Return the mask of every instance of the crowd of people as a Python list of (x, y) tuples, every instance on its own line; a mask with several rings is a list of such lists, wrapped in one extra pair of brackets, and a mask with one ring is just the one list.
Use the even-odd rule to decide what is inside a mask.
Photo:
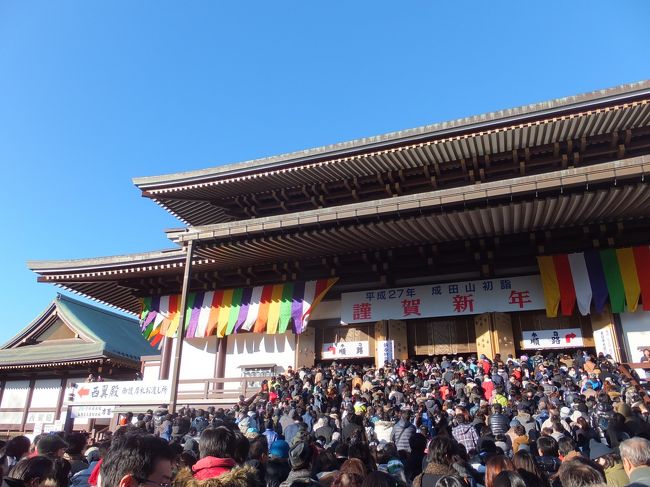
[(242, 397), (233, 408), (183, 408), (171, 414), (165, 406), (141, 414), (126, 414), (111, 439), (91, 446), (83, 433), (41, 435), (32, 442), (22, 435), (7, 442), (0, 460), (4, 487), (51, 485), (55, 487), (134, 487), (138, 486), (181, 487), (522, 487), (650, 486), (650, 422), (646, 389), (622, 376), (612, 358), (579, 351), (572, 355), (552, 353), (518, 357), (443, 357), (417, 361), (395, 361), (380, 368), (342, 362), (285, 372), (261, 383), (261, 390), (251, 398)]

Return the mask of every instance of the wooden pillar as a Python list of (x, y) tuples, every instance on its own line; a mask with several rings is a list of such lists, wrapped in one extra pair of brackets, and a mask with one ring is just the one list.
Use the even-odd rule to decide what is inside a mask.
[(496, 312), (491, 315), (492, 321), (492, 331), (493, 343), (495, 346), (495, 353), (500, 353), (504, 362), (510, 353), (515, 358), (515, 348), (511, 317), (509, 314)]
[(173, 339), (172, 337), (165, 337), (163, 340), (163, 344), (161, 353), (159, 371), (159, 380), (165, 380), (169, 379), (170, 366), (172, 357)]
[(315, 363), (316, 351), (316, 332), (314, 326), (307, 326), (301, 334), (296, 335), (295, 354), (295, 364), (292, 365), (297, 369), (304, 367), (313, 367)]
[(178, 396), (178, 384), (180, 377), (180, 372), (183, 346), (185, 331), (185, 320), (187, 301), (187, 295), (189, 291), (191, 272), (194, 244), (193, 240), (189, 240), (186, 250), (186, 256), (183, 281), (181, 293), (180, 314), (179, 325), (176, 338), (176, 342), (171, 379), (171, 387), (170, 412), (176, 412)]
[[(226, 361), (227, 351), (227, 341), (228, 337), (224, 336), (223, 338), (217, 338), (216, 349), (215, 372), (215, 378), (224, 378), (225, 374)], [(217, 383), (218, 389), (223, 389), (224, 385), (223, 383)]]
[(59, 421), (61, 413), (63, 404), (65, 397), (67, 382), (67, 373), (64, 373), (61, 380), (61, 384), (59, 394), (57, 401), (55, 416), (55, 421)]
[(6, 379), (3, 379), (0, 384), (0, 405), (1, 405), (4, 394), (4, 393), (6, 386)]
[(511, 319), (510, 315), (503, 313), (485, 313), (474, 316), (477, 350), (478, 355), (484, 354), (491, 359), (498, 353), (501, 354), (503, 360), (505, 360), (509, 354), (515, 356), (515, 345)]
[(390, 320), (387, 323), (387, 338), (394, 341), (394, 354), (396, 359), (403, 360), (408, 360), (407, 334), (406, 321)]
[(29, 388), (27, 397), (23, 412), (23, 416), (22, 418), (20, 431), (24, 432), (27, 420), (28, 414), (30, 408), (36, 381), (35, 378), (31, 378), (29, 384)]
[(612, 314), (613, 322), (613, 328), (617, 342), (620, 355), (621, 362), (631, 362), (633, 357), (632, 352), (629, 348), (629, 344), (626, 343), (626, 339), (623, 330), (621, 319), (621, 315), (618, 313)]
[(382, 320), (375, 323), (374, 326), (375, 348), (375, 367), (380, 368), (384, 366), (383, 362), (383, 350), (379, 350), (379, 342), (386, 341), (387, 339), (387, 329), (386, 322)]
[(474, 321), (477, 349), (477, 355), (479, 356), (483, 354), (490, 358), (494, 357), (495, 351), (492, 332), (490, 313), (484, 313), (479, 315), (474, 315)]

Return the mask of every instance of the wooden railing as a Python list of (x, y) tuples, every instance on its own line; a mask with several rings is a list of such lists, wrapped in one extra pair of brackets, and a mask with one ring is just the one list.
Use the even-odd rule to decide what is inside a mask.
[(646, 405), (650, 405), (650, 397), (646, 389), (645, 385), (640, 382), (637, 374), (635, 370), (636, 369), (650, 370), (650, 362), (645, 362), (643, 363), (620, 363), (618, 368), (622, 375), (630, 380), (631, 384), (638, 386), (642, 389), (646, 391), (643, 395), (642, 393), (643, 400)]
[(95, 441), (101, 441), (105, 440), (110, 433), (111, 429), (111, 425), (107, 425), (102, 427), (98, 429), (93, 429), (92, 432), (92, 436)]
[[(238, 402), (240, 394), (247, 398), (260, 391), (260, 386), (250, 386), (248, 382), (259, 382), (270, 379), (270, 377), (247, 377), (245, 378), (219, 378), (197, 379), (187, 379), (179, 380), (179, 389), (177, 403), (181, 404), (197, 402), (204, 403), (213, 402), (217, 404), (234, 404)], [(234, 383), (238, 384), (237, 388), (226, 387)]]

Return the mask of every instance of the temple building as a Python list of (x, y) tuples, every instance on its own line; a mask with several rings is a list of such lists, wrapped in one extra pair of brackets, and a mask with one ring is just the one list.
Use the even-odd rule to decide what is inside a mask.
[[(167, 231), (171, 249), (146, 253), (63, 261), (29, 262), (40, 282), (51, 283), (139, 316), (144, 336), (163, 351), (157, 367), (148, 367), (146, 374), (175, 380), (254, 376), (330, 360), (355, 360), (382, 364), (386, 359), (456, 354), (519, 355), (533, 350), (590, 348), (622, 360), (636, 361), (650, 342), (650, 189), (644, 175), (650, 171), (650, 81), (268, 158), (169, 175), (135, 178), (134, 183), (146, 197), (179, 219), (183, 226)], [(179, 330), (184, 330), (185, 340), (179, 343)]]
[(32, 322), (0, 348), (0, 428), (4, 431), (19, 431), (42, 432), (45, 426), (58, 424), (57, 430), (62, 429), (67, 417), (71, 417), (76, 429), (97, 430), (108, 424), (114, 413), (106, 407), (103, 414), (93, 415), (92, 425), (84, 414), (89, 412), (82, 408), (68, 414), (67, 398), (76, 388), (93, 381), (108, 381), (95, 383), (100, 387), (110, 381), (130, 381), (140, 377), (142, 357), (157, 354), (142, 336), (137, 320), (58, 294), (50, 305)]

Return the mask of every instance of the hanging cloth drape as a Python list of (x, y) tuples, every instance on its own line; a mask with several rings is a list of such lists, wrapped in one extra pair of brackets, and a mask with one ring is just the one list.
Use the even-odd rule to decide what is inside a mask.
[[(294, 333), (300, 333), (304, 330), (311, 315), (337, 279), (333, 278), (314, 281), (258, 286), (251, 288), (238, 288), (192, 293), (188, 293), (185, 314), (185, 337), (189, 338), (204, 337), (216, 334), (221, 337), (242, 331), (252, 331), (271, 334), (286, 332), (292, 321)], [(143, 336), (155, 345), (160, 343), (164, 337), (173, 337), (177, 335), (181, 316), (180, 295), (169, 295), (143, 298), (140, 323)]]
[(650, 246), (639, 246), (632, 248), (593, 250), (565, 255), (541, 256), (537, 257), (545, 297), (547, 316), (557, 316), (557, 309), (560, 305), (563, 315), (572, 315), (576, 300), (581, 314), (588, 315), (592, 302), (596, 312), (602, 312), (608, 300), (613, 313), (632, 312), (636, 310), (641, 299), (644, 310), (650, 310)]

